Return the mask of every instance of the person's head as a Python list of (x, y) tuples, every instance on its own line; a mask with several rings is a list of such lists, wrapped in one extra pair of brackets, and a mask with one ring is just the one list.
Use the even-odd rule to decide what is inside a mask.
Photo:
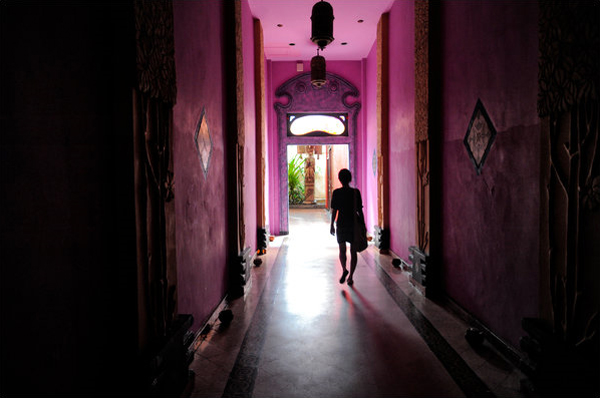
[(338, 174), (339, 181), (341, 182), (343, 186), (348, 186), (352, 179), (351, 172), (347, 169), (341, 169)]

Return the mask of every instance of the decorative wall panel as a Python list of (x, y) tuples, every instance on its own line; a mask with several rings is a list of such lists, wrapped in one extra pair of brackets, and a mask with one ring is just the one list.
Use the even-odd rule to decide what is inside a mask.
[[(378, 193), (377, 197), (378, 201), (378, 222), (380, 229), (387, 230), (389, 235), (389, 134), (389, 13), (385, 13), (381, 17), (377, 27), (377, 136), (378, 174), (377, 181)], [(378, 246), (380, 250), (387, 250), (390, 248)]]
[(206, 116), (205, 108), (203, 108), (200, 118), (198, 122), (194, 136), (194, 143), (198, 153), (201, 165), (205, 178), (208, 178), (208, 171), (213, 148), (212, 141)]
[(480, 175), (485, 161), (488, 155), (496, 135), (496, 130), (489, 117), (481, 101), (478, 99), (467, 130), (464, 140), (464, 144), (467, 150), (469, 156), (475, 167), (477, 174)]
[(167, 1), (146, 2), (135, 1), (136, 52), (138, 87), (134, 91), (134, 160), (136, 192), (135, 197), (136, 209), (138, 268), (138, 313), (140, 348), (144, 350), (164, 339), (176, 317), (177, 307), (177, 271), (176, 267), (172, 149), (172, 107), (176, 97), (174, 51), (173, 16), (172, 3)]
[(430, 169), (429, 152), (430, 126), (429, 122), (430, 112), (429, 90), (430, 72), (430, 64), (429, 48), (430, 34), (429, 30), (430, 18), (429, 1), (417, 1), (415, 5), (415, 129), (417, 184), (417, 248), (425, 253), (429, 254), (429, 241), (430, 227), (429, 223), (430, 213)]
[[(600, 62), (600, 7), (597, 2), (540, 2), (540, 40), (538, 112), (543, 124), (541, 195), (543, 202), (541, 220), (542, 242), (540, 251), (541, 274), (548, 279), (542, 281), (542, 313), (552, 324), (553, 339), (561, 342), (581, 358), (588, 358), (597, 368), (599, 353), (600, 252), (598, 245), (600, 238), (600, 183), (599, 128), (600, 106), (599, 96)], [(553, 358), (556, 348), (543, 345), (542, 350), (549, 350), (549, 358)], [(547, 289), (550, 303), (545, 302)]]

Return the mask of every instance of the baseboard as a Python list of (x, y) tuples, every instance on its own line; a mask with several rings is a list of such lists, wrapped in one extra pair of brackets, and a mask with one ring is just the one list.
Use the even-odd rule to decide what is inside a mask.
[[(204, 324), (196, 331), (194, 339), (191, 345), (193, 351), (196, 351), (199, 346), (205, 338), (218, 318), (220, 312), (228, 308), (228, 303), (230, 298), (227, 293)], [(250, 291), (252, 284), (252, 278), (251, 271), (254, 266), (254, 261), (259, 254), (257, 250), (247, 259), (249, 265), (246, 272), (248, 273), (247, 277), (244, 283), (244, 291), (243, 295), (246, 295)]]
[[(473, 315), (445, 294), (442, 293), (441, 297), (435, 299), (436, 302), (450, 312), (454, 314), (470, 326), (481, 330), (490, 343), (519, 369), (522, 369), (525, 362), (524, 356), (514, 347), (499, 337)], [(403, 270), (409, 274), (409, 282), (416, 290), (425, 295), (426, 291), (423, 285), (422, 285), (412, 277), (412, 265), (408, 262), (396, 254), (392, 250), (388, 250), (385, 254), (390, 256), (394, 259), (398, 259), (401, 261)]]
[(194, 353), (206, 338), (209, 332), (212, 328), (218, 318), (219, 313), (224, 310), (228, 308), (228, 295), (227, 294), (217, 306), (211, 315), (203, 325), (195, 332), (195, 336), (190, 348)]
[(526, 362), (522, 354), (514, 347), (491, 331), (489, 328), (473, 315), (445, 294), (435, 301), (454, 314), (470, 326), (482, 331), (489, 342), (500, 352), (518, 368), (522, 369), (524, 363)]
[[(409, 262), (395, 253), (390, 249), (382, 252), (380, 249), (380, 254), (392, 257), (392, 265), (396, 268), (401, 268), (403, 272), (408, 273), (408, 280), (410, 285), (414, 288), (421, 294), (425, 296), (426, 295), (426, 291), (425, 287), (412, 277), (413, 264)], [(398, 265), (394, 264), (396, 261)]]

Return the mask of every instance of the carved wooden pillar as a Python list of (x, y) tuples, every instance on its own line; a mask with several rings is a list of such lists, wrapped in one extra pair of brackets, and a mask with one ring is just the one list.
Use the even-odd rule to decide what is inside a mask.
[(172, 142), (172, 108), (176, 100), (173, 16), (172, 3), (168, 1), (134, 1), (135, 17), (137, 84), (133, 91), (133, 122), (136, 232), (138, 284), (137, 288), (138, 318), (138, 349), (140, 356), (138, 369), (131, 369), (139, 393), (179, 395), (188, 381), (190, 329), (193, 322), (192, 315), (177, 315), (177, 281)]
[(533, 385), (550, 387), (547, 392), (573, 394), (577, 391), (597, 393), (597, 376), (600, 354), (599, 346), (600, 262), (600, 155), (599, 119), (600, 115), (600, 34), (598, 23), (600, 16), (600, 4), (583, 2), (540, 2), (540, 43), (538, 110), (542, 125), (540, 189), (541, 198), (540, 235), (540, 285), (541, 319), (525, 319), (522, 326), (530, 334), (522, 339), (522, 346), (535, 365), (532, 377)]
[(257, 184), (256, 195), (257, 217), (257, 249), (260, 254), (265, 254), (268, 246), (268, 231), (265, 206), (266, 166), (266, 107), (265, 84), (265, 66), (263, 32), (261, 22), (255, 18), (254, 23), (254, 39), (255, 84), (256, 124), (256, 178)]
[(429, 260), (430, 218), (430, 133), (429, 118), (430, 114), (429, 101), (429, 1), (415, 2), (415, 131), (417, 199), (416, 220), (417, 244), (409, 248), (412, 267), (411, 271), (412, 279), (424, 288), (427, 284), (427, 269)]
[[(591, 6), (587, 2), (564, 4), (542, 4), (540, 10), (540, 87), (538, 110), (543, 122), (546, 126), (544, 139), (549, 140), (549, 157), (545, 163), (551, 169), (547, 179), (542, 185), (548, 187), (549, 212), (546, 219), (549, 225), (549, 250), (543, 257), (548, 260), (555, 332), (565, 340), (574, 344), (591, 337), (590, 322), (594, 317), (596, 329), (598, 325), (599, 250), (595, 248), (600, 240), (600, 212), (599, 103), (600, 96), (599, 77), (599, 31), (597, 21), (599, 5)], [(595, 279), (596, 283), (590, 283), (589, 278)]]
[(172, 130), (172, 107), (176, 99), (172, 3), (165, 1), (150, 2), (135, 1), (137, 86), (134, 90), (134, 162), (135, 169), (138, 279), (139, 331), (139, 343), (141, 351), (165, 336), (176, 315), (176, 291), (175, 232), (173, 199)]
[(375, 227), (375, 244), (381, 251), (385, 251), (389, 250), (389, 160), (389, 13), (386, 13), (381, 16), (377, 29), (377, 166), (377, 184), (378, 190), (377, 195), (378, 223)]
[(429, 152), (429, 1), (415, 2), (415, 132), (417, 183), (417, 244), (419, 249), (428, 255), (429, 249), (429, 181), (430, 175)]
[(229, 293), (230, 297), (236, 297), (243, 294), (245, 285), (250, 275), (250, 261), (253, 255), (250, 248), (246, 247), (244, 190), (245, 172), (244, 164), (245, 136), (244, 83), (242, 28), (242, 5), (240, 0), (224, 3), (225, 21), (225, 63), (228, 68), (226, 72), (227, 122), (227, 163), (229, 210), (228, 218), (229, 264)]
[(415, 128), (417, 212), (416, 231), (417, 240), (416, 245), (410, 247), (413, 279), (425, 289), (428, 296), (435, 293), (439, 262), (432, 261), (441, 251), (441, 217), (438, 209), (441, 207), (440, 198), (441, 175), (439, 167), (441, 155), (441, 138), (439, 122), (441, 118), (441, 109), (439, 105), (440, 92), (439, 85), (438, 41), (436, 37), (439, 33), (439, 24), (435, 23), (439, 6), (426, 0), (415, 2)]
[(245, 246), (245, 221), (244, 186), (245, 174), (244, 163), (245, 141), (245, 119), (244, 96), (244, 78), (243, 55), (242, 5), (240, 0), (235, 0), (235, 28), (236, 76), (236, 97), (237, 133), (237, 162), (238, 172), (237, 181), (238, 213), (238, 249), (242, 250)]

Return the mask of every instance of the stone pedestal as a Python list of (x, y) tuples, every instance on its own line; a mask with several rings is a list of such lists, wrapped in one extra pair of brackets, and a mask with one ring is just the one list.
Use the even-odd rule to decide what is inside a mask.
[(377, 248), (383, 253), (387, 253), (389, 249), (389, 230), (380, 227), (376, 225), (374, 228), (374, 243)]

